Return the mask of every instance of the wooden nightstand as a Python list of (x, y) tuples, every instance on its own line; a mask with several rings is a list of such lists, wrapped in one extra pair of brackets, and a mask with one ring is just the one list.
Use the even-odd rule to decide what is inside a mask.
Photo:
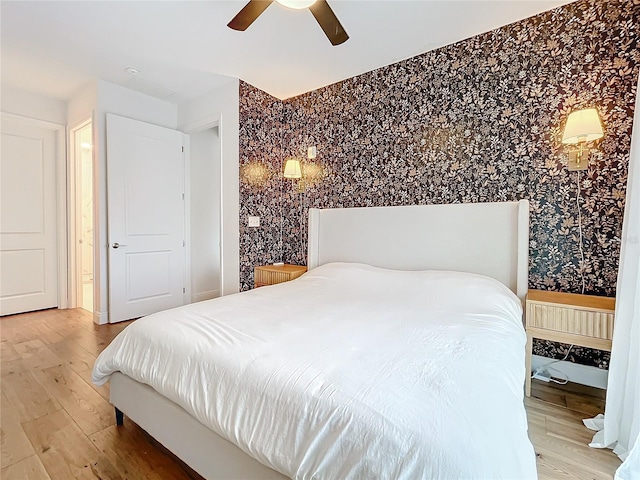
[(276, 284), (289, 281), (299, 277), (307, 271), (307, 267), (305, 266), (285, 264), (283, 265), (272, 265), (258, 266), (254, 268), (254, 288)]
[(532, 340), (536, 338), (602, 350), (611, 351), (611, 343), (614, 322), (615, 298), (535, 290), (529, 290), (526, 299), (525, 318), (527, 338), (526, 365), (527, 376), (525, 390), (526, 396), (530, 396), (531, 386), (531, 374)]

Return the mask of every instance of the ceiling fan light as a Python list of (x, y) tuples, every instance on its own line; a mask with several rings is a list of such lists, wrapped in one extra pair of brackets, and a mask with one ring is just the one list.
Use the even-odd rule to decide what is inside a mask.
[(276, 0), (276, 2), (286, 7), (294, 9), (304, 9), (310, 7), (317, 0)]

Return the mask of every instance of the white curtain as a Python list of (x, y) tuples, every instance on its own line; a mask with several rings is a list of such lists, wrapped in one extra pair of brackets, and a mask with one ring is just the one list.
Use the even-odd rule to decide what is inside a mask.
[[(623, 480), (640, 479), (640, 286), (640, 94), (636, 99), (635, 115), (632, 135), (626, 203), (624, 218), (620, 262), (617, 287), (615, 321), (604, 418), (604, 429), (596, 434), (592, 446), (613, 447), (615, 452), (624, 462), (616, 473), (616, 479)], [(640, 81), (637, 90), (640, 92)]]

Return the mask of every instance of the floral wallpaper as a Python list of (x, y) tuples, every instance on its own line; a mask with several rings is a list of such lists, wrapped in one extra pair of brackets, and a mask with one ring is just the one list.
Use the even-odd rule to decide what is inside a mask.
[[(241, 223), (240, 234), (242, 290), (253, 287), (253, 266), (278, 261), (305, 264), (306, 216), (308, 208), (507, 201), (528, 198), (531, 204), (529, 288), (580, 293), (583, 275), (586, 294), (614, 296), (615, 292), (636, 84), (640, 63), (640, 1), (583, 0), (282, 102), (241, 81), (240, 94)], [(560, 141), (566, 118), (573, 109), (596, 107), (601, 117), (606, 136), (596, 144), (587, 172), (571, 172), (566, 169), (567, 154)], [(290, 156), (306, 159), (307, 146), (317, 146), (317, 159), (304, 160), (305, 186), (301, 193), (297, 180), (282, 179), (283, 160)], [(609, 353), (575, 346), (567, 360), (607, 369)], [(533, 353), (561, 359), (568, 345), (537, 341)], [(247, 228), (247, 215), (261, 215), (261, 228)], [(584, 262), (580, 252), (578, 221), (582, 222)]]

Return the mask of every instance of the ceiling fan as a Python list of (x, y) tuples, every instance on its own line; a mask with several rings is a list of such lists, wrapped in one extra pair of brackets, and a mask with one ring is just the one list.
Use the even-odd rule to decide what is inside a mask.
[[(303, 9), (308, 8), (315, 18), (329, 40), (334, 46), (344, 43), (349, 37), (326, 0), (275, 0), (278, 3), (286, 7), (297, 9)], [(227, 25), (234, 30), (244, 31), (272, 4), (274, 0), (250, 0), (245, 6)]]

